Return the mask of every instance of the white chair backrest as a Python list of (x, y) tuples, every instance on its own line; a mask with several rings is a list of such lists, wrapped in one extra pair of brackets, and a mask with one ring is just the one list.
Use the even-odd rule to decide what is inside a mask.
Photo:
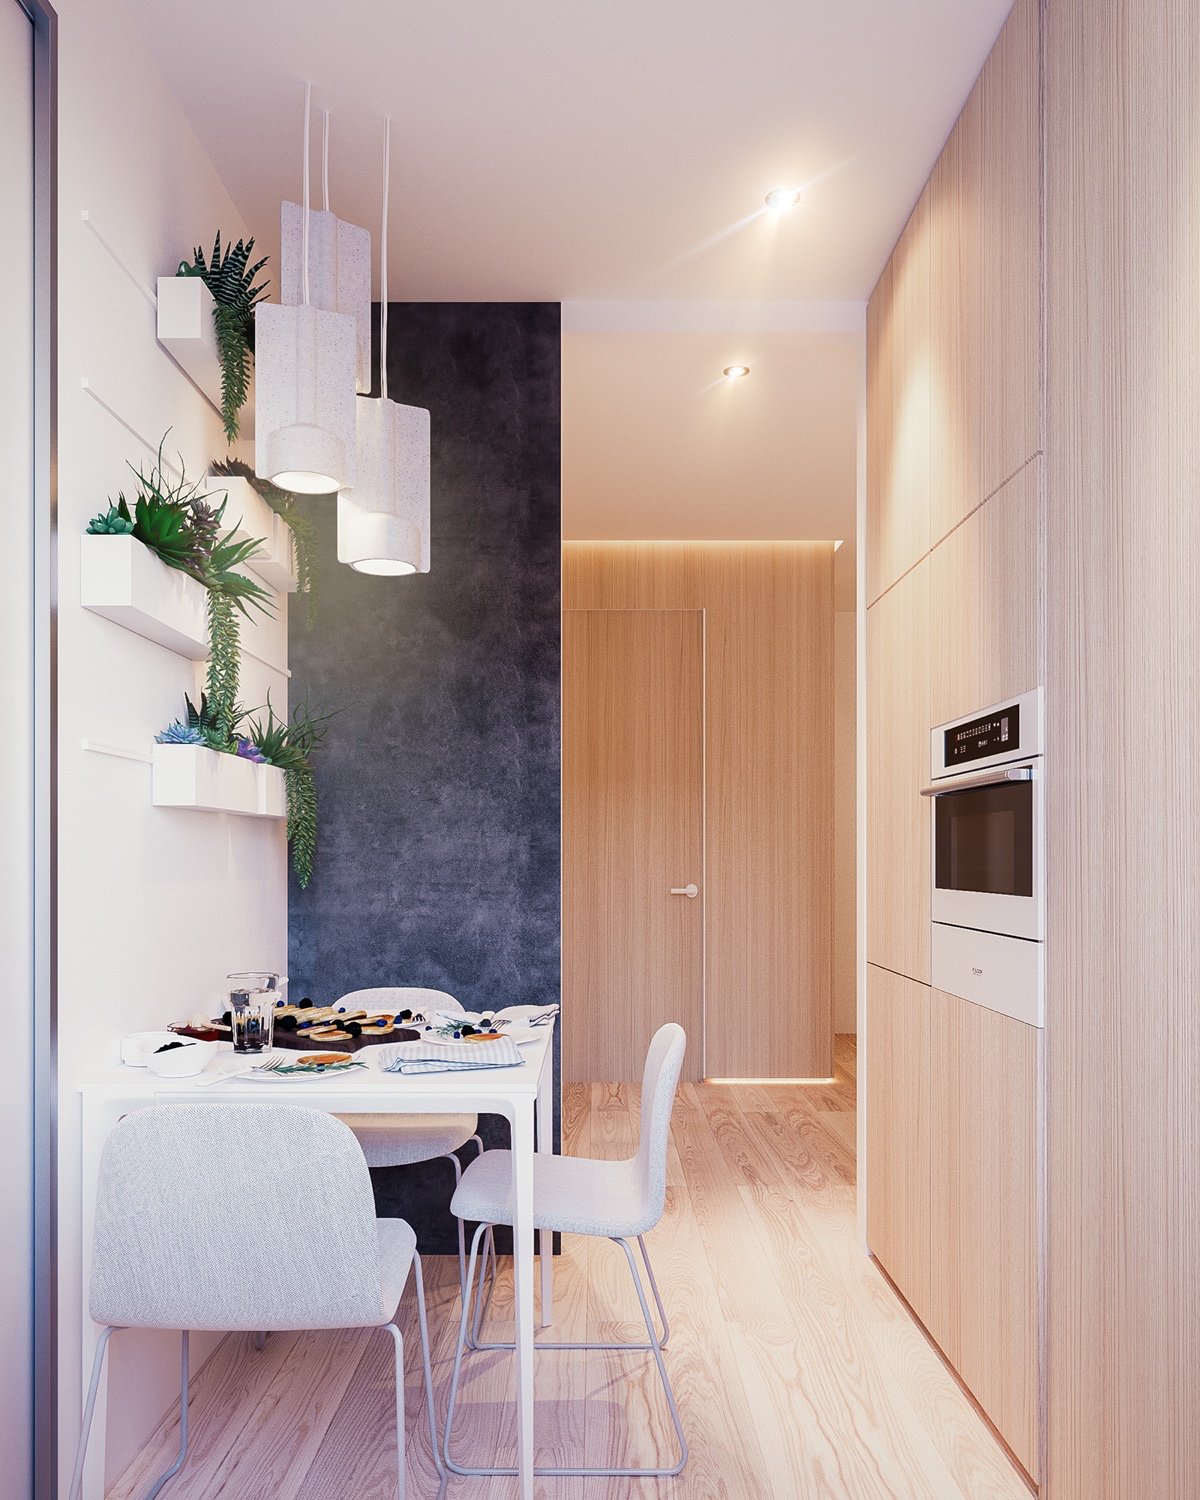
[(643, 1187), (648, 1199), (647, 1207), (660, 1217), (665, 1205), (666, 1172), (671, 1116), (686, 1047), (686, 1034), (678, 1023), (667, 1023), (656, 1032), (649, 1045), (644, 1068), (640, 1110), (639, 1148), (637, 1155)]
[(418, 987), (378, 987), (356, 990), (342, 996), (335, 1004), (370, 1011), (392, 1009), (397, 1012), (404, 1009), (424, 1012), (427, 1016), (433, 1011), (461, 1012), (464, 1008), (456, 998), (443, 991)]
[(145, 1108), (126, 1116), (111, 1133), (101, 1157), (92, 1262), (90, 1312), (99, 1324), (197, 1330), (275, 1330), (367, 1326), (384, 1322), (375, 1203), (363, 1154), (349, 1128), (328, 1114), (294, 1105), (206, 1103)]

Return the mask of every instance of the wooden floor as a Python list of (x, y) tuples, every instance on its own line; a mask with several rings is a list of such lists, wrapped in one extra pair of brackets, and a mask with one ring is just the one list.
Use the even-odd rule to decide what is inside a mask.
[[(819, 1500), (1028, 1500), (1029, 1491), (939, 1358), (857, 1243), (854, 1185), (854, 1041), (839, 1037), (837, 1081), (831, 1085), (685, 1086), (675, 1108), (666, 1217), (648, 1241), (673, 1325), (667, 1357), (691, 1445), (690, 1465), (674, 1480), (538, 1480), (538, 1500)], [(395, 1494), (390, 1341), (383, 1333), (273, 1335), (259, 1354), (244, 1335), (230, 1336), (192, 1383), (193, 1445), (186, 1470), (164, 1493), (178, 1500), (382, 1500)], [(538, 1361), (539, 1463), (651, 1462), (671, 1451), (666, 1410), (648, 1357), (545, 1352)], [(575, 1239), (556, 1263), (556, 1325), (550, 1338), (638, 1338), (637, 1306), (618, 1247)], [(509, 1355), (478, 1353), (468, 1359), (459, 1456), (476, 1463), (510, 1462), (514, 1444)], [(636, 1090), (623, 1086), (570, 1087), (564, 1109), (565, 1149), (575, 1154), (628, 1155), (636, 1139)], [(439, 1418), (444, 1407), (457, 1315), (457, 1262), (438, 1257), (427, 1262)], [(407, 1345), (409, 1497), (433, 1495), (436, 1489), (421, 1412), (418, 1346), (410, 1297), (400, 1314)], [(109, 1491), (111, 1500), (133, 1500), (176, 1450), (178, 1412)], [(449, 1496), (507, 1500), (515, 1494), (515, 1481), (454, 1478)], [(511, 1306), (511, 1277), (501, 1282), (494, 1334)]]

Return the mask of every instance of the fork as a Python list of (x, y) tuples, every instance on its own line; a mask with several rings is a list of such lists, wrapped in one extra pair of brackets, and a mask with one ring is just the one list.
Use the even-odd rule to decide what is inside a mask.
[(195, 1087), (203, 1087), (213, 1085), (248, 1073), (259, 1072), (273, 1072), (285, 1065), (284, 1055), (275, 1055), (267, 1058), (261, 1063), (229, 1071), (220, 1071), (207, 1076), (201, 1076), (196, 1080)]

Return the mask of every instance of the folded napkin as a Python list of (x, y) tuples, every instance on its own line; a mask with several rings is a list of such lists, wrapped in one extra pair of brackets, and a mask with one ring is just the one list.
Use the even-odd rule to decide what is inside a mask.
[(377, 1049), (380, 1070), (405, 1074), (470, 1071), (521, 1066), (523, 1059), (517, 1047), (509, 1037), (501, 1037), (494, 1041), (442, 1043), (414, 1042), (395, 1044)]

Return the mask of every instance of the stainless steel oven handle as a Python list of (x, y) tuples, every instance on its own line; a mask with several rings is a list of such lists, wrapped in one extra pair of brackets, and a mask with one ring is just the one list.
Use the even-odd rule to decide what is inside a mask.
[(1033, 766), (1027, 765), (993, 769), (972, 775), (958, 776), (921, 789), (920, 796), (933, 797), (945, 793), (1002, 784), (1004, 782), (1023, 782), (1033, 780)]

